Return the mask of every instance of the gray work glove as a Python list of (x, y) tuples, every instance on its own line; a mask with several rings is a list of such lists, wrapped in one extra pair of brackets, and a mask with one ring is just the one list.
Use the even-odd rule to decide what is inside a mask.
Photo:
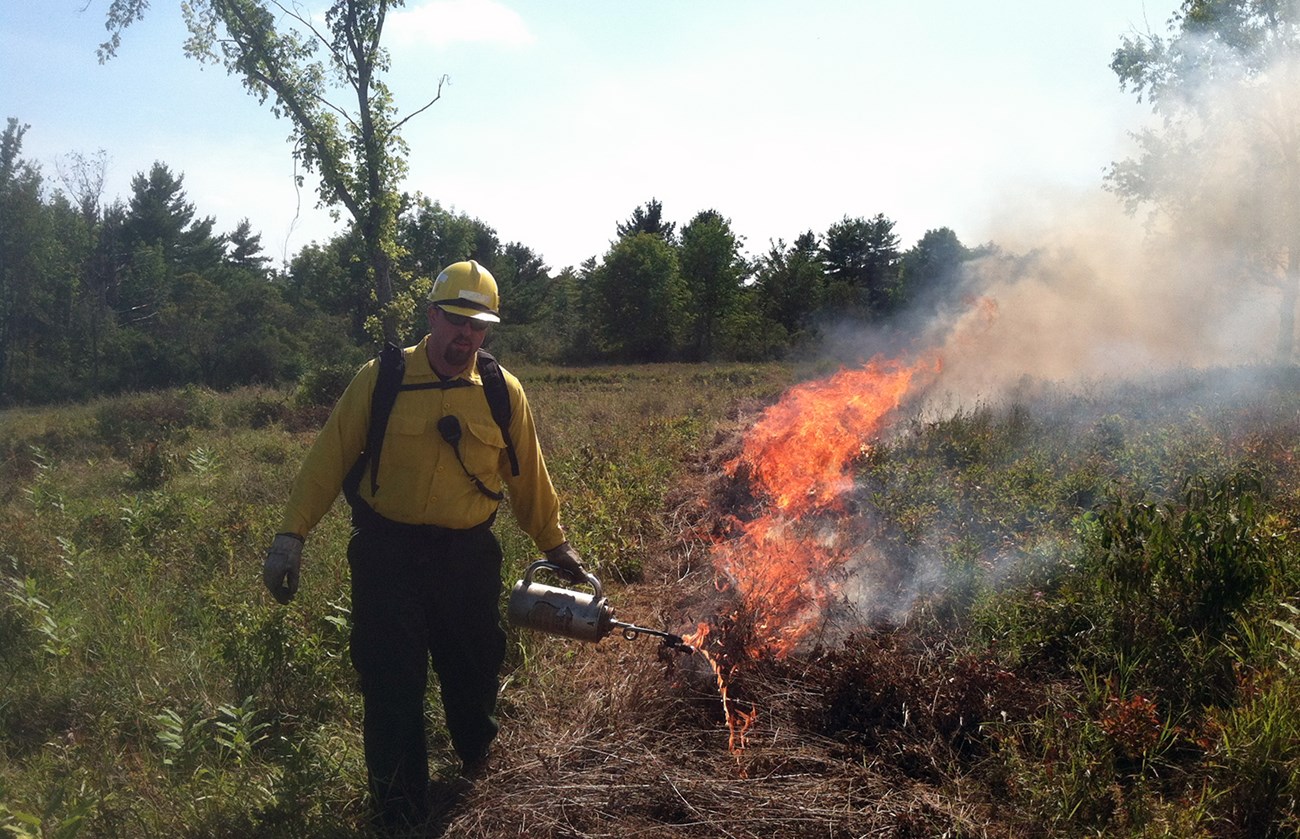
[(576, 551), (566, 540), (559, 545), (544, 552), (546, 560), (557, 567), (567, 575), (572, 582), (578, 583), (586, 581), (586, 574), (580, 556)]
[(304, 540), (296, 534), (288, 533), (280, 533), (275, 536), (264, 562), (263, 575), (264, 584), (277, 601), (282, 604), (287, 604), (294, 598), (299, 586), (299, 573)]

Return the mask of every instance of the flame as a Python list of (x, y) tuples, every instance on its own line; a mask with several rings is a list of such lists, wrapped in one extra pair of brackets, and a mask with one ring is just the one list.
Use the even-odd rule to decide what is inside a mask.
[(709, 626), (705, 623), (700, 623), (696, 632), (683, 636), (683, 642), (702, 655), (713, 671), (715, 675), (724, 715), (729, 731), (728, 748), (731, 753), (737, 755), (744, 750), (748, 731), (757, 718), (757, 709), (751, 706), (750, 712), (742, 711), (735, 707), (729, 692), (728, 677), (734, 670), (734, 666), (728, 669), (728, 673), (724, 675), (722, 667), (717, 658), (706, 650), (703, 646), (709, 635)]
[[(761, 506), (759, 516), (737, 524), (739, 535), (714, 546), (712, 559), (721, 583), (737, 594), (751, 637), (745, 639), (745, 653), (753, 659), (767, 652), (783, 658), (818, 626), (838, 590), (836, 580), (852, 545), (846, 545), (835, 520), (842, 511), (844, 495), (853, 486), (852, 465), (867, 452), (909, 393), (937, 377), (940, 366), (936, 358), (908, 364), (900, 360), (875, 359), (859, 370), (843, 369), (829, 378), (794, 387), (763, 413), (744, 439), (740, 455), (724, 467), (732, 477), (745, 470)], [(704, 656), (715, 673), (730, 734), (729, 749), (736, 754), (745, 747), (746, 736), (757, 717), (757, 709), (741, 712), (730, 695), (728, 683), (739, 663), (723, 664), (703, 647), (710, 639), (707, 623), (684, 640)]]
[(896, 408), (923, 377), (937, 373), (938, 361), (907, 364), (900, 361), (875, 359), (860, 370), (842, 370), (830, 378), (795, 387), (764, 412), (744, 440), (740, 456), (726, 466), (731, 475), (746, 467), (757, 492), (770, 506), (762, 515), (741, 525), (741, 535), (714, 548), (714, 566), (732, 586), (759, 631), (751, 655), (767, 649), (783, 657), (814, 629), (837, 590), (834, 573), (843, 565), (847, 548), (829, 516), (842, 510), (843, 495), (854, 485), (850, 466), (865, 454)]

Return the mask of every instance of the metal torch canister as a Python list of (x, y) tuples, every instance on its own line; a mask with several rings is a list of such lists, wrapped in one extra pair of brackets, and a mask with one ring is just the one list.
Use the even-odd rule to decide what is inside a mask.
[(614, 611), (605, 598), (599, 580), (590, 573), (585, 573), (586, 580), (592, 589), (591, 593), (555, 587), (533, 581), (534, 572), (545, 569), (562, 574), (562, 568), (543, 560), (532, 563), (512, 589), (508, 602), (507, 617), (511, 624), (547, 633), (589, 642), (598, 642), (615, 628)]

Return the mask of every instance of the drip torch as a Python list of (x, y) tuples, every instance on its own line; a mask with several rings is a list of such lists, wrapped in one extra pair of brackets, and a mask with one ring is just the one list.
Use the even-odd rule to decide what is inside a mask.
[(642, 635), (660, 638), (663, 647), (691, 653), (694, 649), (686, 644), (681, 636), (616, 620), (614, 609), (603, 594), (601, 583), (592, 573), (583, 572), (592, 593), (556, 587), (533, 581), (533, 576), (539, 569), (562, 573), (560, 567), (541, 559), (530, 565), (510, 593), (507, 612), (508, 621), (513, 625), (582, 641), (597, 642), (616, 630), (628, 641)]

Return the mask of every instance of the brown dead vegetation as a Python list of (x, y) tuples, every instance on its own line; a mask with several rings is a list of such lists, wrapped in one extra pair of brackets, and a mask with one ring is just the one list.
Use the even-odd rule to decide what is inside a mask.
[(735, 438), (723, 431), (673, 501), (670, 513), (678, 538), (657, 553), (643, 583), (608, 592), (623, 620), (685, 633), (702, 620), (710, 622), (713, 654), (721, 663), (737, 706), (757, 715), (742, 750), (728, 751), (728, 730), (714, 675), (701, 655), (662, 650), (646, 639), (608, 638), (596, 645), (550, 638), (540, 645), (551, 690), (530, 685), (526, 704), (513, 705), (507, 685), (503, 726), (490, 774), (449, 807), (437, 831), (446, 836), (593, 839), (600, 837), (721, 837), (771, 839), (790, 837), (995, 837), (1023, 835), (989, 792), (989, 779), (972, 780), (995, 745), (985, 725), (1027, 714), (1036, 702), (1034, 691), (988, 660), (960, 657), (939, 638), (924, 638), (915, 628), (883, 626), (862, 630), (842, 644), (780, 659), (747, 655), (748, 628), (715, 581), (708, 557), (709, 541), (727, 531), (729, 519), (752, 502), (743, 478), (727, 479), (721, 467), (732, 455)]

